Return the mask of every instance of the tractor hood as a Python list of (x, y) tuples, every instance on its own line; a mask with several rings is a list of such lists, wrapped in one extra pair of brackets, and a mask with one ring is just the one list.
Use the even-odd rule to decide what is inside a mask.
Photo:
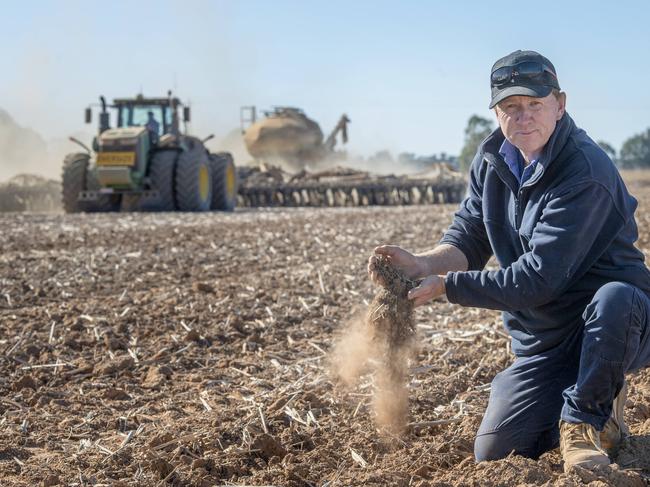
[(115, 128), (104, 131), (99, 137), (100, 144), (113, 145), (130, 145), (134, 144), (139, 136), (146, 131), (147, 128), (140, 126)]

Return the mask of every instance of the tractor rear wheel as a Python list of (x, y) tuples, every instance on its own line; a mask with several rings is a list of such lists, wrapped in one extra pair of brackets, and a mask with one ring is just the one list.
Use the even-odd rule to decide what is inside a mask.
[(67, 155), (64, 160), (62, 179), (62, 201), (64, 209), (66, 213), (75, 213), (85, 211), (85, 203), (78, 200), (80, 193), (86, 189), (86, 179), (90, 156), (85, 153), (73, 153)]
[(212, 195), (211, 163), (205, 150), (202, 146), (194, 150), (182, 152), (176, 164), (175, 179), (176, 200), (180, 211), (206, 211), (210, 210)]
[(157, 191), (158, 195), (154, 197), (142, 197), (139, 207), (142, 211), (174, 211), (176, 207), (174, 195), (174, 175), (176, 160), (178, 156), (178, 152), (174, 150), (165, 150), (154, 153), (151, 160), (149, 168), (149, 178), (152, 189)]
[(210, 154), (210, 160), (212, 168), (212, 201), (211, 208), (214, 210), (229, 211), (233, 211), (237, 202), (237, 175), (232, 157), (229, 153), (219, 153), (217, 154)]

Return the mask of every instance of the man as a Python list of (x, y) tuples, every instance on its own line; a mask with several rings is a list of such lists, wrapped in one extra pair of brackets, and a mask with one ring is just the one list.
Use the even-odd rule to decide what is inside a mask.
[(149, 131), (151, 138), (152, 143), (155, 144), (157, 143), (159, 136), (159, 130), (160, 126), (159, 122), (155, 119), (153, 111), (147, 111), (148, 119), (144, 127)]
[[(491, 72), (492, 103), (500, 127), (482, 142), (471, 165), (468, 192), (445, 235), (433, 250), (416, 256), (397, 246), (379, 246), (369, 260), (369, 277), (378, 282), (374, 267), (377, 255), (385, 255), (410, 278), (424, 279), (409, 295), (417, 307), (444, 293), (449, 301), (460, 305), (503, 310), (503, 322), (511, 337), (514, 363), (494, 378), (486, 412), (474, 443), (476, 461), (500, 459), (512, 452), (534, 458), (560, 444), (566, 470), (575, 465), (589, 467), (610, 462), (606, 450), (617, 446), (627, 431), (622, 417), (625, 400), (625, 373), (650, 364), (650, 275), (641, 252), (634, 247), (638, 230), (633, 216), (638, 203), (629, 193), (610, 159), (565, 112), (566, 95), (561, 92), (556, 70), (549, 60), (534, 51), (516, 51), (495, 62)], [(499, 270), (482, 270), (492, 254), (498, 259)]]

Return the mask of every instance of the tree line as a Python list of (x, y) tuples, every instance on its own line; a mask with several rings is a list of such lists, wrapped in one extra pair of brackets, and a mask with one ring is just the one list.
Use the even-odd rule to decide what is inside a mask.
[[(632, 136), (624, 141), (618, 154), (612, 145), (602, 140), (597, 141), (598, 145), (602, 148), (617, 166), (622, 169), (650, 169), (650, 127), (643, 132)], [(485, 118), (473, 114), (468, 121), (465, 131), (464, 145), (458, 158), (459, 167), (463, 170), (468, 169), (479, 145), (495, 128), (494, 122)]]

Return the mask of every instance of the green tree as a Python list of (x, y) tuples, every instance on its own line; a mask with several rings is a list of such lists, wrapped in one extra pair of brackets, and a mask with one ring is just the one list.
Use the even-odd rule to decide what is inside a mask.
[(612, 145), (604, 141), (600, 140), (596, 142), (600, 147), (610, 158), (614, 163), (617, 163), (616, 151)]
[(642, 168), (650, 168), (650, 128), (641, 134), (637, 134), (627, 139), (622, 145), (618, 159), (620, 167), (625, 169)]
[(466, 171), (469, 167), (476, 153), (478, 147), (482, 141), (484, 139), (494, 130), (494, 126), (493, 122), (477, 115), (472, 115), (469, 120), (465, 132), (465, 138), (464, 145), (458, 159), (459, 164), (462, 170)]

